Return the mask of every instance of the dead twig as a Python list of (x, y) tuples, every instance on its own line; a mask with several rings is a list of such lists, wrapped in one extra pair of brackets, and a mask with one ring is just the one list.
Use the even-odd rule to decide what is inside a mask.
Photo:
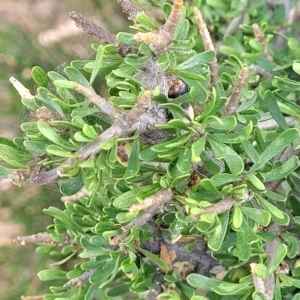
[(46, 232), (42, 233), (39, 233), (28, 236), (18, 236), (17, 239), (14, 240), (14, 242), (20, 244), (24, 246), (28, 244), (41, 244), (55, 246), (73, 245), (77, 245), (77, 244), (72, 238), (68, 236), (64, 236), (65, 240), (66, 241), (60, 242), (56, 242), (52, 240), (49, 233), (44, 233)]
[(113, 34), (98, 26), (92, 21), (83, 17), (82, 14), (73, 11), (69, 13), (70, 20), (71, 19), (75, 22), (76, 26), (86, 32), (99, 38), (103, 44), (112, 44), (116, 43), (116, 36)]
[(93, 270), (89, 270), (85, 272), (81, 275), (68, 281), (65, 285), (64, 283), (64, 287), (71, 288), (69, 287), (80, 286), (83, 284), (84, 280), (85, 281), (91, 276), (99, 270), (97, 269)]

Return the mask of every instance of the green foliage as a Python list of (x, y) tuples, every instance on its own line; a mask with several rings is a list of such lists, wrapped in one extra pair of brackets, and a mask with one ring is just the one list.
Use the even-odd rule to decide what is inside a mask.
[[(240, 32), (224, 36), (224, 45), (219, 48), (222, 56), (211, 50), (203, 49), (204, 44), (197, 32), (191, 8), (187, 5), (183, 8), (171, 44), (161, 51), (155, 51), (155, 40), (148, 44), (138, 41), (133, 33), (118, 33), (116, 39), (119, 45), (91, 45), (96, 52), (95, 60), (70, 62), (62, 74), (52, 71), (47, 74), (39, 67), (32, 68), (32, 76), (39, 87), (33, 99), (22, 98), (22, 103), (37, 116), (42, 107), (45, 113), (36, 119), (21, 125), (25, 137), (12, 140), (0, 138), (1, 177), (10, 176), (15, 183), (21, 184), (24, 178), (38, 184), (57, 182), (63, 195), (68, 196), (76, 195), (76, 201), (66, 201), (64, 211), (53, 206), (43, 211), (53, 217), (53, 224), (46, 229), (55, 245), (64, 257), (50, 269), (38, 272), (41, 281), (60, 280), (58, 286), (51, 286), (47, 299), (138, 299), (155, 288), (153, 282), (159, 282), (157, 299), (207, 299), (196, 295), (198, 290), (205, 291), (208, 299), (267, 299), (267, 292), (259, 288), (259, 283), (272, 291), (276, 299), (296, 299), (300, 273), (296, 258), (299, 253), (297, 238), (299, 231), (299, 136), (298, 124), (300, 83), (290, 78), (299, 76), (299, 55), (297, 41), (289, 37), (293, 30), (286, 32), (286, 47), (277, 51), (273, 46), (274, 34), (281, 24), (272, 19), (265, 2), (209, 1), (201, 7), (204, 17), (211, 21), (213, 34), (217, 41), (225, 30), (224, 20), (228, 17), (244, 16)], [(192, 258), (181, 261), (182, 253), (199, 256), (198, 245), (205, 242), (210, 254), (203, 258), (209, 260), (211, 255), (227, 272), (221, 280), (197, 273), (196, 262)], [(153, 88), (152, 80), (167, 78), (188, 85), (188, 89), (176, 99), (171, 99), (158, 81)], [(136, 16), (137, 24), (130, 27), (140, 33), (160, 32), (155, 23), (146, 13), (142, 12)], [(97, 95), (92, 86), (97, 76), (104, 76), (108, 93), (107, 102)], [(163, 138), (148, 143), (144, 135), (150, 129), (160, 130)], [(164, 120), (153, 127), (149, 113), (156, 109), (162, 113)], [(212, 64), (218, 57), (219, 80), (212, 84)], [(193, 266), (188, 270), (176, 272), (175, 264), (190, 261)], [(255, 22), (260, 25), (263, 41), (259, 40), (250, 25)], [(250, 73), (241, 87), (241, 72), (248, 65)], [(167, 17), (172, 14), (172, 5), (165, 4), (161, 7)], [(120, 48), (125, 45), (131, 47), (132, 53), (121, 55)], [(225, 115), (227, 105), (235, 105), (233, 114)], [(38, 247), (41, 252), (50, 250), (48, 245)], [(279, 5), (274, 8), (278, 16), (283, 8)], [(156, 74), (143, 74), (146, 68), (148, 72), (155, 70)], [(62, 267), (69, 259), (68, 268)], [(288, 122), (293, 119), (294, 129)], [(270, 122), (271, 126), (264, 125), (264, 121)]]

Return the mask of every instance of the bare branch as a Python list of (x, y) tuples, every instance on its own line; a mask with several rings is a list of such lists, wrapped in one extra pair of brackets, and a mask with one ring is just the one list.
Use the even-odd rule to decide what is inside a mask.
[(114, 34), (110, 33), (102, 28), (98, 26), (92, 21), (83, 17), (82, 14), (73, 11), (69, 13), (69, 17), (75, 22), (76, 26), (86, 32), (99, 38), (103, 44), (112, 44), (116, 43), (116, 37)]
[(155, 205), (157, 206), (167, 202), (169, 199), (171, 202), (173, 195), (170, 189), (164, 189), (157, 193), (148, 197), (146, 197), (142, 203), (136, 203), (132, 205), (129, 209), (129, 212), (136, 212), (138, 211), (147, 209), (152, 206)]
[(89, 270), (85, 272), (81, 275), (68, 281), (65, 285), (64, 283), (64, 287), (68, 287), (66, 288), (77, 286), (81, 286), (83, 283), (85, 281), (91, 276), (99, 270), (97, 269), (93, 270)]
[(17, 91), (22, 98), (30, 99), (34, 99), (34, 97), (27, 88), (23, 87), (25, 86), (15, 78), (14, 77), (10, 77), (9, 80)]
[[(207, 28), (207, 26), (203, 19), (202, 15), (199, 9), (195, 7), (194, 8), (194, 13), (199, 31), (203, 41), (204, 47), (206, 51), (211, 50), (215, 51), (215, 48), (212, 41), (211, 36)], [(218, 79), (218, 69), (216, 56), (209, 64), (210, 69), (211, 73), (211, 80), (210, 85), (211, 89), (214, 86)]]
[(235, 203), (235, 202), (231, 196), (226, 196), (225, 198), (220, 201), (209, 206), (204, 208), (200, 215), (200, 217), (201, 219), (201, 215), (212, 212), (214, 212), (217, 214), (225, 213), (226, 212), (230, 210)]
[(125, 14), (127, 14), (129, 19), (135, 21), (137, 14), (142, 11), (141, 10), (132, 4), (130, 0), (117, 0), (117, 3), (121, 6), (122, 10)]
[(246, 83), (246, 81), (248, 74), (248, 68), (246, 67), (244, 67), (241, 71), (237, 77), (233, 90), (228, 103), (227, 104), (224, 110), (224, 116), (227, 116), (233, 114), (236, 110), (239, 104), (241, 97), (241, 93)]
[(24, 246), (28, 244), (39, 244), (39, 243), (47, 245), (56, 246), (72, 245), (76, 245), (75, 241), (69, 236), (66, 235), (62, 237), (66, 238), (65, 239), (65, 241), (61, 242), (58, 243), (52, 240), (49, 233), (47, 233), (43, 232), (45, 233), (38, 233), (33, 235), (27, 236), (18, 236), (17, 239), (14, 240), (14, 242), (20, 244)]
[(119, 112), (117, 109), (106, 100), (94, 92), (92, 88), (87, 88), (81, 85), (76, 82), (71, 82), (73, 83), (77, 86), (76, 89), (77, 92), (85, 96), (89, 99), (91, 103), (95, 104), (101, 111), (109, 116), (113, 119), (116, 117)]

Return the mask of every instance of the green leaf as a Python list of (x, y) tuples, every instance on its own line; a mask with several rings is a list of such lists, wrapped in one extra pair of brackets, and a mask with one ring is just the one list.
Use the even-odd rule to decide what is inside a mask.
[(289, 234), (285, 233), (281, 233), (280, 235), (283, 240), (284, 240), (288, 247), (287, 251), (287, 255), (289, 258), (293, 258), (298, 255), (299, 251), (298, 240), (297, 238)]
[(265, 102), (267, 106), (269, 112), (280, 127), (284, 130), (288, 129), (289, 127), (282, 113), (279, 108), (278, 104), (274, 95), (271, 91), (266, 91), (265, 96)]
[(258, 291), (255, 291), (252, 295), (252, 300), (267, 300), (267, 299), (263, 293)]
[(109, 262), (107, 262), (107, 264), (105, 266), (95, 273), (89, 278), (89, 281), (92, 283), (96, 283), (100, 285), (104, 283), (112, 273), (114, 271), (116, 262), (117, 261), (113, 260)]
[(221, 247), (224, 240), (228, 225), (229, 218), (229, 214), (228, 212), (218, 216), (216, 219), (216, 223), (215, 230), (211, 237), (208, 240), (208, 246), (211, 250), (216, 251), (218, 251)]
[(239, 206), (234, 206), (232, 210), (231, 225), (232, 229), (236, 231), (238, 231), (239, 230), (241, 226), (243, 221), (243, 217), (241, 209)]
[(32, 156), (28, 154), (28, 153), (24, 151), (20, 151), (20, 149), (16, 147), (14, 147), (14, 148), (4, 144), (0, 144), (0, 158), (12, 166), (19, 168), (27, 168), (25, 164), (32, 160)]
[(224, 118), (219, 118), (215, 116), (209, 116), (205, 119), (205, 123), (209, 126), (206, 128), (210, 129), (210, 128), (214, 129), (228, 132), (234, 129), (237, 123), (236, 117), (232, 116), (228, 116)]
[(78, 154), (72, 153), (63, 149), (63, 148), (56, 145), (51, 145), (46, 148), (46, 152), (49, 154), (61, 157), (69, 158), (73, 158), (78, 157)]
[(90, 83), (88, 81), (81, 72), (72, 67), (69, 66), (64, 69), (64, 72), (69, 79), (70, 81), (74, 81), (87, 88), (90, 88)]
[(239, 283), (224, 283), (224, 282), (217, 286), (212, 287), (212, 290), (218, 294), (221, 295), (241, 295), (245, 294), (246, 291), (253, 288), (249, 282), (247, 281)]
[(190, 137), (191, 135), (191, 133), (187, 133), (167, 140), (160, 143), (156, 145), (151, 147), (153, 151), (158, 152), (164, 152), (171, 149), (182, 145), (186, 143)]
[(94, 127), (85, 123), (82, 128), (82, 130), (83, 134), (89, 138), (89, 139), (93, 139), (93, 140), (97, 139), (98, 135)]
[(140, 148), (139, 139), (135, 139), (133, 142), (131, 151), (129, 157), (128, 164), (125, 173), (123, 177), (124, 179), (128, 179), (133, 177), (137, 175), (139, 173), (140, 167), (140, 161), (139, 157), (140, 153)]
[(80, 191), (84, 184), (81, 174), (79, 176), (67, 179), (67, 180), (60, 185), (60, 192), (64, 195), (68, 196), (76, 194), (79, 190)]
[(74, 147), (70, 144), (68, 143), (62, 138), (46, 123), (40, 120), (38, 122), (37, 120), (37, 125), (38, 129), (41, 133), (44, 136), (49, 140), (56, 144), (61, 146), (67, 150), (74, 150)]
[(270, 260), (268, 264), (268, 268), (269, 274), (270, 274), (275, 271), (276, 271), (281, 262), (282, 262), (287, 254), (287, 246), (284, 244), (280, 244), (277, 248), (275, 254), (270, 257)]
[(275, 76), (273, 81), (273, 85), (279, 88), (280, 90), (292, 92), (299, 92), (300, 90), (300, 82), (296, 81), (290, 79), (282, 78)]
[(271, 216), (270, 212), (256, 208), (248, 207), (243, 207), (242, 205), (241, 209), (243, 214), (247, 215), (249, 217), (258, 223), (265, 227), (266, 227), (270, 224)]
[(66, 278), (66, 272), (61, 270), (42, 270), (37, 274), (40, 280), (42, 281), (59, 280), (65, 280)]
[(209, 63), (215, 56), (216, 55), (215, 51), (209, 50), (208, 50), (193, 56), (182, 63), (176, 66), (175, 70), (184, 70), (192, 68), (198, 65), (201, 65)]
[(255, 149), (249, 141), (250, 140), (245, 140), (247, 141), (242, 142), (242, 145), (246, 153), (249, 158), (253, 163), (257, 163), (260, 159), (260, 157), (256, 150)]
[(72, 81), (64, 80), (55, 80), (53, 83), (56, 87), (68, 89), (75, 89), (77, 86), (77, 84)]
[(200, 161), (200, 156), (204, 149), (206, 144), (206, 136), (204, 135), (193, 143), (191, 147), (192, 155), (192, 162), (196, 162)]
[(281, 225), (285, 225), (285, 226), (289, 224), (290, 219), (288, 215), (266, 200), (257, 194), (256, 195), (256, 196), (259, 202), (271, 213), (272, 217), (273, 220), (277, 223)]
[(261, 181), (258, 177), (253, 174), (247, 174), (246, 176), (246, 180), (249, 186), (253, 191), (258, 192), (264, 192), (266, 189), (265, 185)]
[(264, 182), (266, 182), (275, 181), (286, 177), (300, 166), (299, 158), (297, 156), (293, 155), (281, 166), (273, 169), (269, 172), (265, 173), (260, 173), (260, 174), (264, 180)]
[(290, 128), (281, 133), (275, 140), (268, 145), (261, 155), (260, 160), (260, 161), (256, 163), (251, 167), (250, 171), (253, 171), (264, 165), (267, 162), (278, 154), (282, 152), (282, 151), (296, 140), (299, 136), (299, 130), (295, 128)]
[(212, 147), (217, 159), (225, 158), (224, 159), (228, 167), (232, 174), (236, 175), (241, 173), (244, 169), (244, 163), (241, 157), (230, 147), (222, 143), (217, 142), (216, 140), (212, 139), (209, 137), (208, 141)]
[(154, 21), (143, 11), (141, 12), (139, 12), (136, 17), (136, 21), (141, 24), (142, 24), (151, 30), (156, 30), (158, 29)]
[(39, 86), (47, 88), (48, 84), (48, 80), (47, 75), (44, 70), (40, 67), (38, 66), (34, 66), (31, 71), (31, 75), (33, 79), (36, 83)]
[(161, 188), (159, 184), (152, 184), (154, 185), (150, 185), (137, 188), (134, 189), (126, 192), (117, 197), (113, 202), (114, 207), (120, 209), (124, 210), (128, 210), (133, 204), (138, 202), (138, 199), (142, 200), (149, 196), (154, 194), (160, 190)]
[(204, 291), (211, 291), (211, 288), (217, 286), (219, 286), (222, 282), (221, 280), (217, 280), (215, 279), (209, 278), (200, 274), (191, 274), (187, 276), (187, 281), (189, 285), (199, 290)]
[(300, 63), (298, 62), (294, 62), (292, 66), (293, 69), (295, 73), (299, 74), (300, 76)]
[(138, 248), (138, 252), (139, 251), (155, 264), (163, 271), (165, 272), (169, 271), (169, 268), (167, 264), (156, 255), (144, 249), (140, 248)]
[(231, 134), (215, 133), (209, 136), (213, 139), (219, 142), (227, 143), (230, 144), (234, 144), (243, 142), (248, 139), (252, 131), (253, 125), (251, 121), (250, 121), (248, 125), (238, 132)]
[(13, 173), (15, 170), (16, 169), (12, 169), (4, 167), (0, 165), (0, 178), (6, 178), (13, 174)]
[(93, 67), (93, 70), (90, 79), (90, 85), (92, 85), (96, 77), (97, 76), (102, 64), (104, 55), (104, 47), (101, 45), (100, 45), (97, 50), (97, 52), (95, 60)]

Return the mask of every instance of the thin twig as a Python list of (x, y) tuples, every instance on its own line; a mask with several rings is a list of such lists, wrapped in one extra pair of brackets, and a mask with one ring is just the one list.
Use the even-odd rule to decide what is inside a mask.
[[(207, 26), (203, 19), (202, 15), (199, 9), (195, 7), (194, 8), (194, 13), (198, 28), (203, 41), (204, 48), (206, 51), (211, 50), (215, 51), (215, 48), (212, 41), (211, 36), (207, 28)], [(218, 80), (218, 71), (217, 58), (215, 57), (209, 64), (210, 69), (211, 73), (211, 78), (210, 87), (212, 88)]]
[(77, 92), (85, 96), (89, 99), (91, 103), (95, 104), (101, 111), (111, 117), (111, 119), (114, 119), (117, 115), (119, 112), (117, 109), (106, 100), (94, 92), (91, 88), (87, 88), (81, 85), (76, 82), (71, 82), (73, 83), (77, 86), (76, 89)]
[(137, 203), (133, 204), (129, 209), (129, 212), (138, 212), (138, 211), (147, 209), (152, 206), (155, 205), (160, 205), (164, 203), (169, 199), (171, 200), (173, 195), (171, 191), (168, 189), (164, 189), (157, 193), (148, 197), (146, 197), (142, 203)]
[(207, 213), (214, 212), (217, 214), (225, 213), (226, 212), (230, 210), (236, 202), (235, 202), (231, 196), (226, 196), (225, 198), (220, 201), (209, 206), (204, 208), (200, 215), (200, 216)]
[(83, 283), (85, 281), (95, 273), (99, 270), (97, 269), (93, 270), (89, 270), (85, 272), (81, 275), (68, 281), (65, 285), (64, 283), (64, 287), (68, 287), (66, 288), (77, 286), (81, 286)]
[(103, 44), (112, 44), (116, 43), (116, 36), (113, 34), (98, 26), (92, 21), (83, 17), (82, 14), (73, 11), (69, 13), (70, 20), (71, 19), (75, 22), (76, 26), (86, 32), (99, 38)]
[(241, 97), (241, 93), (243, 88), (244, 88), (248, 74), (248, 68), (246, 67), (244, 67), (240, 72), (238, 76), (237, 77), (232, 93), (228, 102), (224, 110), (224, 116), (228, 116), (234, 113), (236, 110), (239, 104)]
[(34, 96), (30, 93), (29, 89), (25, 88), (24, 85), (15, 78), (14, 77), (10, 77), (9, 80), (17, 91), (22, 98), (30, 99), (34, 99)]
[(14, 242), (20, 244), (24, 246), (28, 244), (41, 244), (55, 246), (74, 245), (76, 245), (76, 242), (70, 237), (66, 235), (62, 237), (66, 238), (65, 239), (65, 241), (61, 242), (56, 242), (52, 240), (49, 233), (44, 233), (46, 232), (42, 233), (38, 233), (33, 235), (27, 236), (18, 236), (17, 239), (14, 240)]

